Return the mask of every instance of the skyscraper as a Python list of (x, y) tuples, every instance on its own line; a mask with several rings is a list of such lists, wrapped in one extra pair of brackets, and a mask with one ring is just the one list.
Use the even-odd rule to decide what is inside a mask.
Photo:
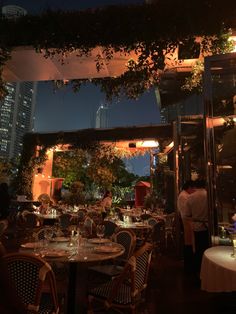
[[(6, 86), (8, 94), (0, 104), (0, 157), (7, 159), (15, 159), (20, 156), (23, 144), (22, 142), (24, 134), (33, 130), (34, 113), (36, 100), (37, 82), (16, 82), (18, 83), (7, 82)], [(2, 7), (2, 16), (5, 18), (16, 18), (27, 13), (23, 8), (10, 5)]]
[(95, 128), (107, 128), (108, 126), (108, 107), (109, 106), (101, 104), (103, 105), (100, 105), (96, 113), (95, 126)]
[(23, 16), (27, 14), (27, 11), (23, 8), (19, 6), (15, 5), (7, 5), (2, 7), (2, 16), (8, 19), (14, 18), (12, 19), (14, 19), (18, 17)]
[(34, 116), (34, 112), (36, 100), (37, 82), (23, 82), (21, 83), (7, 83), (6, 86), (8, 94), (2, 102), (0, 102), (0, 157), (3, 157), (7, 159), (17, 158), (21, 154), (23, 135), (26, 133), (32, 131), (33, 127)]

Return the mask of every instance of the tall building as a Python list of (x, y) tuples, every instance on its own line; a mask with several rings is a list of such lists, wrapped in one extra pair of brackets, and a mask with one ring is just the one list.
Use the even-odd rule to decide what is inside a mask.
[[(36, 100), (37, 82), (21, 82), (13, 83), (7, 82), (6, 86), (8, 94), (0, 104), (0, 157), (8, 159), (16, 159), (20, 156), (23, 144), (22, 142), (24, 134), (33, 130), (34, 114)], [(5, 18), (16, 18), (27, 13), (23, 8), (17, 6), (10, 5), (2, 7), (2, 16)]]
[(27, 14), (27, 11), (23, 8), (16, 5), (7, 5), (2, 7), (2, 16), (6, 18), (11, 19), (11, 18), (16, 19), (18, 17), (23, 16)]
[(175, 121), (179, 118), (178, 117), (194, 115), (203, 115), (204, 110), (203, 101), (203, 96), (199, 94), (194, 94), (181, 101), (172, 104), (165, 107), (160, 107), (160, 117), (161, 123), (172, 123), (170, 122)]
[(0, 102), (0, 156), (9, 159), (16, 158), (20, 156), (22, 148), (22, 142), (24, 134), (33, 130), (34, 113), (36, 100), (37, 82), (23, 82), (21, 83), (7, 83), (6, 86), (8, 94), (2, 102)]
[(96, 113), (95, 124), (95, 128), (107, 128), (108, 126), (108, 107), (109, 106), (101, 104), (103, 105), (100, 105)]

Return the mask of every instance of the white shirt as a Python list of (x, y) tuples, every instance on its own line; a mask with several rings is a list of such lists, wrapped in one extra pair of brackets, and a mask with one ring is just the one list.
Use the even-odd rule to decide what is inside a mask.
[(207, 229), (208, 213), (207, 193), (206, 189), (202, 188), (201, 189), (197, 189), (194, 193), (190, 194), (186, 202), (187, 215), (192, 218), (194, 231), (203, 231)]
[(184, 190), (182, 190), (179, 195), (177, 201), (177, 207), (180, 213), (182, 219), (186, 217), (187, 215), (188, 217), (188, 209), (186, 203), (188, 198), (190, 194)]
[(190, 195), (189, 193), (184, 190), (182, 190), (179, 195), (177, 201), (177, 207), (180, 213), (182, 219), (184, 231), (184, 244), (187, 245), (192, 245), (193, 247), (193, 236), (192, 223), (191, 219), (188, 214), (188, 212), (187, 201)]

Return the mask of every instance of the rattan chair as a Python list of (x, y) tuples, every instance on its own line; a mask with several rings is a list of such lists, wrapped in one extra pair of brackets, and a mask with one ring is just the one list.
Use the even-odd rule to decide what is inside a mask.
[(147, 221), (148, 225), (152, 226), (151, 227), (155, 226), (158, 221), (156, 221), (158, 220), (152, 217), (150, 217)]
[(111, 238), (118, 226), (113, 222), (108, 220), (105, 220), (103, 223), (105, 227), (105, 231), (104, 236), (106, 238)]
[(59, 218), (59, 224), (61, 229), (63, 230), (67, 230), (68, 228), (72, 223), (72, 218), (73, 218), (71, 214), (67, 213), (64, 213), (60, 215)]
[(27, 211), (23, 211), (22, 214), (24, 227), (30, 229), (36, 228), (41, 226), (41, 221), (39, 217), (34, 213)]
[(174, 211), (173, 213), (166, 215), (165, 220), (165, 235), (166, 249), (168, 246), (168, 239), (169, 241), (170, 239), (175, 246), (175, 230), (176, 218), (176, 214)]
[(135, 233), (131, 230), (127, 229), (121, 229), (123, 230), (118, 230), (113, 236), (113, 241), (120, 244), (125, 248), (124, 252), (121, 256), (116, 258), (113, 262), (114, 263), (97, 265), (89, 268), (91, 270), (89, 271), (94, 271), (100, 275), (105, 276), (107, 280), (107, 278), (111, 278), (117, 276), (123, 271), (123, 267), (127, 261), (133, 253), (136, 245), (136, 237)]
[[(26, 307), (28, 311), (27, 313), (48, 313), (55, 314), (59, 313), (58, 299), (57, 296), (55, 278), (54, 274), (50, 266), (47, 262), (42, 259), (31, 254), (17, 253), (13, 253), (3, 256), (3, 258), (7, 267), (9, 277), (15, 289), (18, 296), (21, 301)], [(50, 292), (47, 297), (42, 294), (44, 285), (47, 279), (50, 287)]]
[(85, 218), (86, 214), (84, 211), (80, 210), (79, 210), (77, 214), (78, 218), (77, 216), (78, 220), (78, 222), (83, 222)]
[(56, 230), (54, 227), (49, 227), (50, 226), (46, 227), (43, 227), (41, 228), (37, 231), (33, 233), (33, 237), (35, 241), (38, 241), (46, 239), (45, 235), (48, 230), (51, 232), (52, 236), (52, 238), (56, 237), (57, 236), (63, 236), (63, 232), (61, 231)]
[(100, 313), (108, 312), (112, 309), (119, 310), (123, 313), (122, 310), (126, 309), (130, 309), (133, 314), (137, 313), (137, 306), (146, 299), (144, 294), (147, 284), (148, 277), (151, 258), (152, 252), (152, 245), (146, 242), (139, 250), (135, 252), (133, 256), (129, 259), (120, 275), (109, 281), (92, 289), (88, 293), (88, 314), (94, 313), (93, 306), (93, 301), (101, 302), (102, 308), (98, 309)]
[(142, 221), (148, 220), (148, 219), (152, 217), (151, 214), (143, 213), (145, 214), (141, 214), (140, 217)]
[(152, 228), (151, 233), (150, 232), (148, 240), (152, 243), (155, 253), (157, 253), (162, 254), (165, 250), (166, 245), (165, 240), (165, 224), (164, 220), (157, 220), (154, 218), (149, 218), (148, 220), (148, 224), (153, 227)]
[[(56, 261), (52, 261), (51, 260), (50, 265), (55, 275), (56, 282), (58, 295), (60, 298), (60, 307), (62, 308), (61, 304), (66, 303), (67, 301), (67, 294), (68, 274), (68, 266), (67, 264)], [(34, 240), (37, 241), (45, 240), (46, 238), (46, 234), (47, 230), (50, 230), (53, 238), (57, 236), (63, 236), (63, 235), (62, 231), (59, 231), (52, 227), (44, 227), (39, 230), (39, 231), (34, 233), (33, 236)], [(43, 292), (50, 292), (50, 282), (47, 281), (44, 286), (43, 288)]]
[(5, 220), (0, 220), (0, 238), (3, 236), (8, 227), (8, 221), (4, 219)]

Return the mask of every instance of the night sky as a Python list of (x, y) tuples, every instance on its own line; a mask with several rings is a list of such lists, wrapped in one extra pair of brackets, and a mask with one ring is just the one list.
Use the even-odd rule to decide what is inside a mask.
[[(55, 91), (51, 82), (39, 82), (38, 87), (36, 108), (35, 115), (35, 131), (40, 132), (70, 130), (74, 130), (94, 127), (93, 123), (96, 111), (101, 104), (105, 104), (105, 95), (100, 92), (99, 88), (91, 84), (84, 86), (75, 94), (69, 86)], [(160, 122), (159, 110), (155, 98), (154, 89), (142, 95), (138, 100), (121, 99), (121, 102), (109, 104), (108, 119), (108, 127), (144, 125), (157, 124)], [(132, 0), (70, 0), (42, 0), (38, 1), (26, 0), (1, 0), (1, 5), (15, 4), (23, 7), (30, 13), (36, 14), (48, 8), (58, 10), (58, 9), (67, 10), (77, 10), (106, 5), (142, 3), (144, 1)], [(137, 158), (129, 162), (129, 169), (138, 174), (143, 175), (148, 173), (149, 156), (142, 158)]]

